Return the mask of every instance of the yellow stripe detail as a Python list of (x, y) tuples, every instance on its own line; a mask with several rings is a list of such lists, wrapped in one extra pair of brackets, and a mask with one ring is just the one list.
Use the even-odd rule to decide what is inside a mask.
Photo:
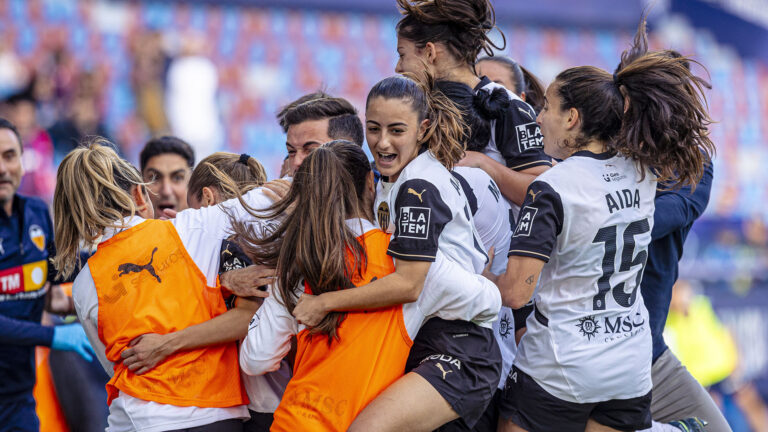
[(517, 170), (520, 168), (536, 164), (543, 165), (552, 166), (552, 162), (550, 161), (542, 160), (539, 160), (531, 162), (511, 167), (507, 167), (510, 169)]
[(390, 249), (388, 249), (388, 253), (390, 253), (401, 256), (413, 257), (428, 258), (434, 259), (437, 257), (435, 256), (422, 255), (404, 254), (400, 253), (395, 251), (393, 251)]
[(524, 250), (509, 250), (509, 253), (515, 252), (519, 252), (536, 255), (544, 258), (548, 259), (551, 257), (540, 253)]

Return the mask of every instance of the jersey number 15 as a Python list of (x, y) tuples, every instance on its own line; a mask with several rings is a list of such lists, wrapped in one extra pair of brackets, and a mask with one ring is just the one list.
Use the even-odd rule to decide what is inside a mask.
[(599, 229), (592, 243), (604, 243), (604, 253), (602, 261), (602, 274), (598, 281), (598, 292), (593, 298), (593, 310), (606, 310), (605, 298), (607, 293), (611, 290), (614, 299), (620, 306), (627, 307), (633, 305), (637, 297), (637, 291), (641, 282), (648, 254), (646, 249), (641, 250), (635, 256), (635, 236), (649, 232), (650, 228), (648, 218), (632, 222), (625, 227), (623, 234), (623, 248), (620, 261), (619, 272), (626, 272), (636, 265), (642, 266), (637, 273), (635, 285), (630, 294), (625, 291), (625, 281), (611, 288), (610, 279), (615, 272), (615, 263), (617, 252), (617, 224)]

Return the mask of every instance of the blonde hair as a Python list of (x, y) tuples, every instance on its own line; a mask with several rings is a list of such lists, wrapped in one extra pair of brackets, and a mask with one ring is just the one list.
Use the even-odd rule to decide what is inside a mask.
[[(253, 157), (226, 152), (216, 152), (202, 160), (193, 171), (188, 184), (188, 196), (195, 197), (198, 201), (202, 199), (202, 191), (204, 187), (216, 188), (221, 194), (223, 200), (234, 198), (264, 184), (267, 180), (266, 171), (260, 162)], [(232, 180), (236, 186), (236, 192), (231, 190), (232, 184), (223, 184), (221, 180), (222, 175)]]
[(107, 227), (122, 228), (121, 219), (136, 214), (136, 207), (130, 192), (133, 187), (137, 186), (143, 189), (145, 185), (138, 170), (114, 151), (110, 142), (103, 138), (97, 137), (70, 152), (64, 159), (58, 169), (53, 203), (54, 213), (54, 229), (57, 253), (53, 261), (54, 266), (63, 277), (69, 277), (79, 263), (79, 251), (82, 245), (87, 248), (94, 246)]

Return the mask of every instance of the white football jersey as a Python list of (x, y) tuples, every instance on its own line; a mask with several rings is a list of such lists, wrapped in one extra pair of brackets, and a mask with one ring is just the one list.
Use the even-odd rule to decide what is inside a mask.
[(639, 287), (647, 257), (653, 223), (656, 176), (646, 169), (644, 179), (634, 162), (621, 156), (580, 151), (541, 175), (529, 187), (511, 241), (509, 254), (537, 258), (547, 262), (542, 270), (533, 313), (527, 318), (527, 331), (520, 344), (515, 365), (535, 379), (547, 392), (563, 400), (576, 403), (588, 403), (637, 397), (647, 394), (651, 388), (651, 338), (648, 316)]
[[(514, 222), (514, 215), (511, 205), (502, 195), (496, 184), (486, 172), (479, 168), (463, 167), (455, 167), (453, 173), (465, 188), (465, 192), (472, 212), (475, 226), (483, 245), (488, 249), (495, 247), (493, 259), (491, 266), (491, 272), (498, 275), (505, 272), (507, 264), (507, 254)], [(502, 306), (497, 320), (493, 322), (494, 335), (502, 353), (503, 365), (500, 381), (498, 388), (503, 388), (510, 370), (517, 351), (517, 345), (515, 341), (515, 322), (512, 309), (506, 306)]]
[(393, 222), (395, 227), (387, 253), (397, 259), (434, 262), (438, 249), (449, 259), (476, 273), (481, 273), (488, 260), (487, 255), (473, 224), (473, 219), (467, 199), (459, 182), (429, 151), (425, 151), (410, 162), (400, 173), (390, 192), (389, 199), (390, 218)]

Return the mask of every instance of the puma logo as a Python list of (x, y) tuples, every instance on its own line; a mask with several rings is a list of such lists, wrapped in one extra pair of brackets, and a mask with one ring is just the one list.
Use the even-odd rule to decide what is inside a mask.
[(410, 188), (408, 188), (407, 193), (412, 194), (418, 197), (421, 203), (422, 202), (423, 204), (422, 195), (426, 190), (427, 189), (422, 190), (421, 193), (417, 193), (414, 189)]
[(143, 270), (145, 270), (157, 279), (158, 283), (161, 283), (161, 279), (156, 273), (154, 268), (152, 264), (154, 257), (154, 255), (158, 249), (156, 246), (152, 252), (150, 261), (145, 265), (139, 265), (131, 263), (126, 263), (119, 265), (118, 270), (119, 272), (118, 277), (131, 273), (139, 273)]
[(443, 367), (441, 363), (435, 363), (436, 367), (441, 371), (443, 375), (443, 379), (445, 380), (447, 374), (452, 372), (454, 371), (450, 370), (446, 371)]
[(536, 192), (532, 192), (534, 191), (530, 189), (529, 188), (528, 193), (532, 198), (532, 202), (535, 202), (536, 196), (542, 191)]
[(533, 120), (535, 120), (528, 111), (522, 108), (518, 107), (518, 109), (519, 111), (527, 116)]

